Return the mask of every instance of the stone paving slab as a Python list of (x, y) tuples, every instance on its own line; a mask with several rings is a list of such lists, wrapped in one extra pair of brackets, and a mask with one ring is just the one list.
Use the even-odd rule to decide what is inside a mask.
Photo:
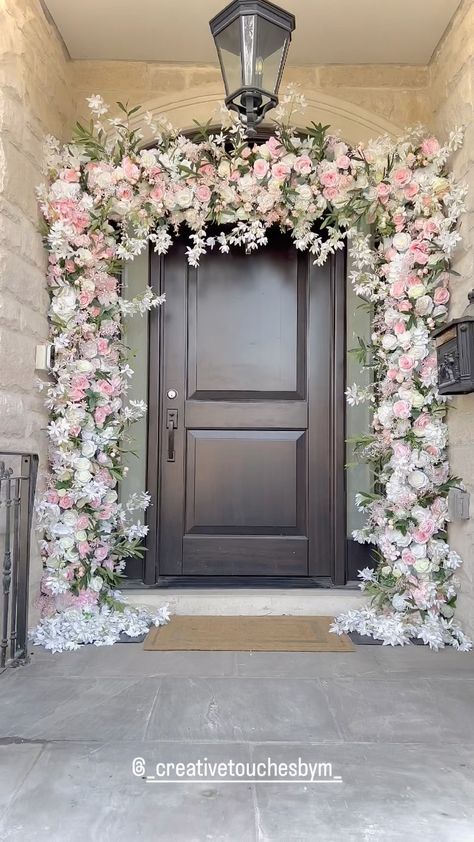
[[(409, 839), (437, 842), (471, 842), (474, 838), (474, 657), (449, 650), (435, 654), (424, 648), (359, 647), (355, 653), (143, 652), (140, 643), (100, 648), (89, 646), (76, 652), (53, 655), (35, 647), (30, 665), (0, 674), (0, 840), (11, 842), (154, 842), (161, 839), (176, 842), (292, 842), (404, 842)], [(334, 774), (342, 775), (343, 784), (215, 782), (147, 784), (131, 772), (133, 757), (144, 758), (147, 774), (158, 760), (190, 761), (205, 757), (215, 761), (274, 760), (284, 762), (303, 760), (332, 763)]]

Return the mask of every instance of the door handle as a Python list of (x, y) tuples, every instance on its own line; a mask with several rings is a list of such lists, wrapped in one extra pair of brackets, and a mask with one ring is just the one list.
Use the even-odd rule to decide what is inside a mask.
[(178, 427), (178, 409), (168, 409), (166, 415), (166, 426), (168, 433), (168, 451), (167, 462), (175, 462), (174, 432)]

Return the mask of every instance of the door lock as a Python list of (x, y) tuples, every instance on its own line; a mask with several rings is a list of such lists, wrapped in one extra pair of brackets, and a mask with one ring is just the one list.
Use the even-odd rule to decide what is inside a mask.
[(173, 388), (171, 388), (167, 391), (167, 395), (168, 399), (173, 400), (177, 398), (178, 394), (177, 390)]
[(168, 431), (168, 451), (167, 462), (175, 462), (174, 432), (178, 427), (178, 409), (168, 409), (166, 413), (166, 427)]

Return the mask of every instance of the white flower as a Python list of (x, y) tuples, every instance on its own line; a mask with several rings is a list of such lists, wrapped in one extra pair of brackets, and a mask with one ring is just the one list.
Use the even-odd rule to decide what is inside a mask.
[(392, 241), (394, 247), (397, 251), (402, 252), (406, 251), (410, 246), (411, 242), (411, 238), (409, 234), (404, 232), (400, 232), (395, 234)]
[(107, 113), (109, 109), (100, 95), (93, 95), (86, 98), (88, 105), (91, 110), (93, 114), (99, 117)]

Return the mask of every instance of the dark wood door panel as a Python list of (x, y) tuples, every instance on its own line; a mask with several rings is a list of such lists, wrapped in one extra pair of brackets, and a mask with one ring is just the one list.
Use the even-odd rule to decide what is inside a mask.
[(266, 429), (306, 429), (308, 424), (308, 407), (306, 401), (267, 401), (246, 401), (234, 402), (230, 401), (188, 400), (185, 404), (185, 428), (204, 428), (208, 426), (212, 428)]
[(305, 279), (299, 270), (298, 255), (294, 249), (290, 250), (281, 239), (273, 242), (272, 247), (248, 255), (236, 250), (227, 262), (220, 253), (211, 252), (202, 257), (200, 267), (189, 271), (188, 294), (187, 396), (194, 399), (233, 400), (296, 398), (305, 398), (305, 332), (306, 310)]
[(205, 532), (213, 534), (239, 533), (284, 534), (306, 534), (306, 475), (305, 432), (298, 431), (188, 430), (187, 451), (186, 508), (186, 532)]
[(183, 539), (183, 575), (256, 576), (306, 576), (308, 572), (308, 539), (302, 536), (233, 536), (185, 535)]

